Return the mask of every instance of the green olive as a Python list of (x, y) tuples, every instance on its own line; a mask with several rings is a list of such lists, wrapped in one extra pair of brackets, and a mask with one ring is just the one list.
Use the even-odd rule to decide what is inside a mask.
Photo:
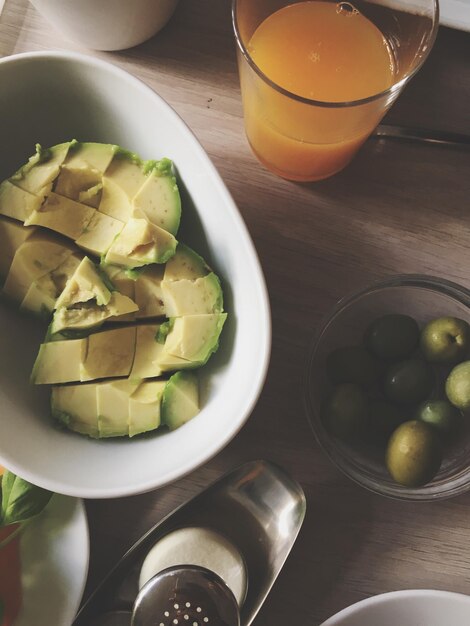
[(434, 375), (432, 369), (429, 364), (420, 359), (409, 359), (392, 365), (388, 370), (385, 377), (384, 386), (384, 391), (388, 399), (399, 404), (415, 404), (424, 400), (429, 396), (432, 391), (434, 383)]
[(406, 414), (403, 409), (381, 399), (370, 401), (369, 410), (368, 429), (372, 439), (381, 444), (387, 442), (390, 436), (399, 425), (407, 419)]
[(420, 405), (417, 410), (416, 415), (417, 419), (426, 423), (435, 428), (437, 432), (447, 438), (457, 430), (460, 419), (460, 412), (445, 399), (428, 401)]
[(418, 420), (414, 420), (403, 423), (395, 430), (388, 443), (386, 454), (386, 463), (388, 471), (394, 480), (400, 484), (409, 487), (418, 487), (424, 485), (432, 480), (438, 472), (442, 459), (442, 450), (438, 435), (432, 427)]
[(351, 383), (363, 386), (369, 386), (376, 382), (380, 375), (380, 365), (374, 357), (362, 346), (347, 346), (336, 349), (327, 356), (326, 366), (328, 375), (331, 381), (336, 384), (341, 383)]
[(368, 349), (376, 356), (382, 359), (401, 359), (411, 355), (418, 346), (419, 338), (419, 328), (417, 323), (411, 316), (400, 314), (388, 314), (374, 320), (367, 328), (364, 335), (364, 342)]
[(434, 362), (445, 363), (454, 363), (463, 359), (468, 352), (470, 345), (470, 327), (468, 323), (462, 319), (451, 317), (442, 317), (433, 320), (426, 324), (421, 332), (420, 345), (422, 351), (427, 360)]
[(470, 361), (464, 361), (452, 369), (445, 383), (445, 388), (446, 394), (449, 400), (454, 406), (463, 411), (470, 411)]
[(322, 415), (325, 426), (330, 433), (339, 438), (346, 440), (352, 439), (363, 431), (367, 423), (367, 408), (368, 404), (367, 397), (363, 390), (359, 386), (349, 383), (345, 383), (337, 386), (328, 399), (323, 409)]

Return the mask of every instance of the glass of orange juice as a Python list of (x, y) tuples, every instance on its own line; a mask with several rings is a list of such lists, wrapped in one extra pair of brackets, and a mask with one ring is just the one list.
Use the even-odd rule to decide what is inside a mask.
[(431, 50), (438, 28), (438, 0), (353, 0), (346, 2), (323, 0), (308, 0), (289, 2), (278, 0), (233, 0), (232, 12), (237, 48), (246, 133), (252, 149), (261, 162), (273, 172), (287, 179), (299, 181), (315, 181), (329, 177), (345, 167), (377, 125), (409, 80), (420, 68)]

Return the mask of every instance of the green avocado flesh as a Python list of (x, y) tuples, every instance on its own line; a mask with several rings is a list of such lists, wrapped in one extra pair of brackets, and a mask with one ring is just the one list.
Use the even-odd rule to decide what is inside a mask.
[(174, 236), (178, 230), (181, 214), (181, 200), (171, 161), (167, 159), (144, 162), (136, 156), (111, 144), (81, 143), (73, 141), (46, 149), (37, 146), (35, 155), (15, 174), (0, 184), (0, 214), (18, 220), (28, 226), (41, 226), (71, 239), (81, 248), (99, 256), (109, 255), (108, 262), (117, 262), (130, 268), (151, 263), (164, 263), (174, 254), (177, 243)]
[(184, 424), (199, 412), (199, 397), (197, 377), (192, 373), (190, 381), (186, 377), (186, 373), (178, 372), (166, 380), (157, 380), (143, 381), (128, 379), (122, 379), (106, 382), (56, 386), (52, 387), (51, 404), (52, 415), (68, 429), (95, 438), (126, 436), (132, 437), (139, 434), (157, 429), (162, 424), (172, 429)]
[(223, 308), (223, 290), (219, 278), (199, 254), (175, 238), (181, 220), (181, 200), (171, 160), (147, 161), (113, 144), (83, 143), (74, 140), (44, 150), (40, 145), (26, 164), (0, 185), (0, 278), (3, 296), (23, 310), (41, 317), (49, 325), (31, 372), (31, 384), (51, 386), (51, 412), (60, 426), (91, 438), (130, 437), (161, 428), (172, 430), (183, 425), (200, 412), (199, 385), (196, 369), (202, 367), (216, 350), (227, 315)]

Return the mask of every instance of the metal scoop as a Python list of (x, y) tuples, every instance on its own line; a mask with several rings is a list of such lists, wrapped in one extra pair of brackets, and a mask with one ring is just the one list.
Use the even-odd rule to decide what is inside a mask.
[(240, 626), (240, 619), (238, 604), (232, 592), (220, 577), (210, 570), (196, 566), (175, 566), (164, 570), (152, 578), (142, 587), (135, 601), (132, 617), (131, 626)]

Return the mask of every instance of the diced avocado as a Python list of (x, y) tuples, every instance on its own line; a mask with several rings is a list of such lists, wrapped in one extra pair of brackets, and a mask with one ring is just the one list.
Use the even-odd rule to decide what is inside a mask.
[(166, 312), (161, 285), (163, 274), (163, 267), (158, 265), (152, 265), (146, 267), (139, 275), (135, 281), (135, 300), (139, 308), (136, 317), (139, 319), (144, 319), (152, 317), (165, 316)]
[(223, 311), (223, 295), (219, 279), (214, 273), (207, 274), (207, 276), (193, 280), (184, 279), (175, 281), (162, 281), (161, 287), (167, 317), (177, 317), (189, 315), (219, 313)]
[(51, 315), (55, 307), (57, 298), (62, 292), (68, 279), (72, 276), (81, 261), (81, 257), (77, 254), (73, 253), (56, 269), (33, 282), (30, 286), (20, 306), (21, 310), (26, 310), (47, 318)]
[(130, 201), (146, 181), (146, 177), (143, 166), (142, 161), (134, 154), (123, 150), (119, 150), (108, 168), (105, 175), (106, 178), (114, 181), (126, 194)]
[(97, 170), (103, 174), (106, 171), (119, 148), (118, 145), (88, 142), (82, 143), (77, 143), (70, 149), (65, 163), (68, 167), (73, 168), (90, 167)]
[(102, 183), (102, 193), (98, 209), (100, 213), (109, 217), (120, 221), (124, 223), (128, 221), (132, 215), (132, 205), (126, 193), (114, 180), (104, 177)]
[(125, 223), (96, 211), (85, 230), (76, 241), (76, 244), (87, 251), (100, 257), (106, 254), (115, 239), (121, 233)]
[(62, 234), (74, 240), (78, 239), (87, 227), (96, 211), (93, 208), (52, 192), (51, 192), (42, 206), (37, 210), (33, 211), (25, 221), (26, 226), (33, 225), (37, 225), (45, 227)]
[(66, 142), (44, 150), (38, 143), (36, 146), (36, 152), (23, 167), (14, 174), (10, 179), (14, 184), (25, 191), (35, 194), (37, 194), (52, 183), (56, 179), (59, 174), (61, 166), (64, 161), (71, 146), (75, 142)]
[(130, 218), (116, 238), (107, 253), (105, 259), (106, 263), (128, 267), (137, 267), (153, 263), (164, 263), (173, 255), (176, 248), (176, 239), (168, 232), (142, 218)]
[(53, 319), (50, 330), (52, 335), (65, 331), (78, 330), (85, 331), (99, 327), (103, 322), (113, 317), (125, 316), (129, 313), (134, 312), (138, 309), (137, 305), (130, 299), (116, 291), (112, 291), (108, 304), (100, 306), (93, 302), (84, 303), (82, 307), (67, 308), (63, 307), (56, 310)]
[(77, 381), (80, 380), (80, 364), (86, 358), (87, 346), (87, 338), (59, 341), (44, 343), (40, 346), (39, 352), (35, 362), (31, 376), (31, 382), (35, 384), (57, 384)]
[(8, 218), (0, 217), (0, 277), (4, 279), (7, 275), (17, 249), (37, 230), (33, 227), (27, 228)]
[(123, 327), (91, 334), (88, 338), (88, 347), (86, 356), (80, 367), (80, 381), (86, 381), (102, 378), (128, 377), (133, 363), (136, 344), (136, 331), (135, 327)]
[(107, 305), (111, 298), (111, 292), (97, 268), (93, 262), (88, 257), (84, 257), (72, 276), (68, 281), (63, 291), (57, 300), (56, 306), (57, 310), (63, 307), (70, 308), (76, 305), (92, 302), (99, 306)]
[(199, 413), (199, 389), (197, 376), (193, 373), (187, 372), (176, 372), (168, 381), (163, 392), (161, 414), (161, 419), (162, 423), (168, 426), (171, 431), (181, 426), (190, 420)]
[(173, 325), (168, 335), (164, 345), (166, 353), (202, 365), (206, 363), (208, 359), (218, 348), (219, 337), (227, 316), (226, 312), (221, 314), (189, 315), (177, 318), (173, 318)]
[(179, 192), (175, 177), (172, 170), (172, 165), (170, 159), (165, 159), (155, 163), (151, 170), (147, 175), (145, 181), (134, 197), (132, 203), (134, 209), (142, 211), (152, 223), (175, 235), (178, 230), (181, 214), (181, 201)]
[(134, 155), (123, 151), (119, 151), (108, 168), (102, 182), (103, 184), (103, 191), (101, 201), (99, 207), (100, 212), (125, 222), (132, 216), (133, 209), (132, 200), (138, 191), (146, 181), (147, 177), (145, 176), (141, 161)]
[(96, 208), (98, 208), (100, 202), (102, 190), (103, 186), (102, 183), (98, 183), (92, 187), (79, 192), (78, 201), (89, 206)]
[(137, 326), (136, 345), (135, 356), (133, 366), (130, 375), (130, 379), (138, 378), (143, 379), (156, 377), (160, 375), (162, 371), (157, 362), (163, 350), (163, 345), (157, 342), (156, 337), (158, 330), (158, 325), (143, 325)]
[[(127, 275), (129, 274), (122, 268), (118, 266), (103, 264), (101, 265), (102, 271), (106, 274), (118, 292), (134, 301), (138, 307), (135, 297), (135, 280)], [(109, 322), (122, 322), (133, 321), (136, 317), (136, 312), (133, 312), (126, 315), (122, 315), (117, 318), (111, 318)]]
[(129, 436), (131, 437), (138, 434), (154, 430), (160, 426), (161, 400), (166, 381), (144, 381), (138, 388), (129, 399)]
[(205, 276), (211, 271), (203, 258), (185, 244), (178, 242), (175, 254), (167, 262), (165, 266), (164, 279), (166, 281), (187, 279), (192, 280)]
[(129, 434), (129, 398), (137, 389), (142, 382), (139, 380), (135, 381), (127, 379), (97, 384), (97, 397), (99, 437), (125, 436)]
[(38, 194), (33, 194), (20, 188), (6, 179), (0, 185), (0, 214), (10, 217), (19, 221), (24, 222), (34, 213), (39, 210), (45, 199), (51, 191), (51, 185), (44, 187)]
[(95, 438), (99, 438), (97, 403), (97, 393), (95, 384), (79, 384), (77, 385), (70, 385), (56, 386), (52, 388), (51, 399), (51, 404), (52, 416), (72, 431)]
[(155, 365), (158, 366), (162, 373), (173, 372), (180, 370), (195, 369), (200, 367), (200, 363), (187, 360), (180, 357), (174, 356), (167, 353), (164, 347), (158, 358)]
[(18, 249), (13, 259), (3, 290), (4, 294), (18, 303), (22, 302), (31, 284), (38, 279), (59, 267), (73, 252), (73, 247), (66, 242), (62, 241), (51, 233), (41, 231), (37, 231), (24, 242)]
[[(82, 167), (71, 167), (69, 164), (62, 167), (54, 189), (55, 193), (61, 195), (78, 202), (97, 208), (101, 197), (100, 192), (101, 188), (102, 172), (87, 165)], [(86, 194), (91, 190), (95, 192)]]
[(56, 297), (58, 297), (64, 290), (68, 280), (72, 277), (82, 261), (83, 257), (79, 252), (73, 252), (70, 256), (65, 259), (66, 260), (50, 273), (51, 278), (56, 288)]

